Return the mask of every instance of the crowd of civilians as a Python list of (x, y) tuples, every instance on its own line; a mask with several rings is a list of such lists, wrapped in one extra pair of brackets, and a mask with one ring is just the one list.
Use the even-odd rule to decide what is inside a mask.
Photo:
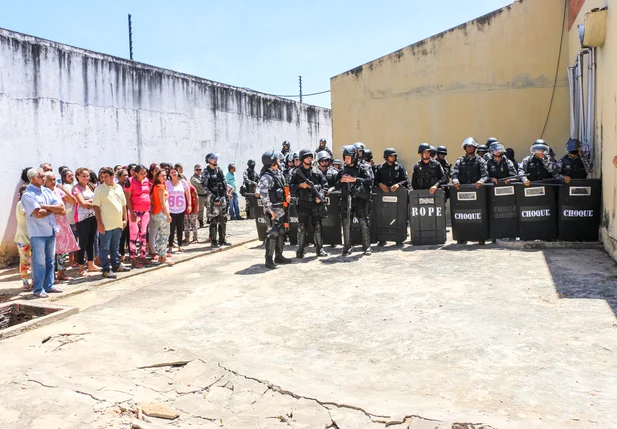
[[(78, 267), (78, 276), (87, 276), (100, 271), (105, 278), (116, 278), (116, 272), (142, 268), (147, 264), (173, 264), (172, 251), (183, 252), (183, 246), (198, 242), (198, 228), (204, 228), (204, 208), (207, 204), (208, 192), (201, 180), (202, 167), (198, 164), (190, 178), (185, 177), (182, 164), (151, 164), (149, 168), (138, 164), (101, 168), (98, 172), (82, 167), (74, 171), (66, 166), (59, 167), (57, 176), (50, 163), (44, 163), (38, 168), (25, 168), (20, 179), (25, 183), (19, 188), (19, 200), (16, 207), (17, 229), (15, 238), (20, 258), (20, 272), (24, 290), (32, 291), (35, 297), (44, 298), (50, 293), (62, 293), (55, 283), (71, 279), (65, 271), (71, 267)], [(235, 182), (235, 166), (230, 163), (226, 176), (228, 185), (229, 211), (232, 220), (241, 219)]]

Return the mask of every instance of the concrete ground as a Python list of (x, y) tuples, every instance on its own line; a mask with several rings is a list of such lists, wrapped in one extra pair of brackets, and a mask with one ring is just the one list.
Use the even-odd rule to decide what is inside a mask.
[[(3, 369), (0, 373), (0, 428), (9, 428), (277, 428), (437, 428), (441, 429), (538, 428), (615, 428), (617, 418), (617, 266), (600, 250), (508, 250), (494, 246), (388, 247), (369, 256), (341, 257), (338, 247), (329, 258), (318, 260), (311, 255), (298, 263), (267, 272), (263, 267), (263, 249), (253, 242), (234, 249), (116, 282), (56, 301), (82, 309), (78, 315), (0, 342)], [(152, 401), (180, 415), (172, 421), (151, 417), (139, 419)]]

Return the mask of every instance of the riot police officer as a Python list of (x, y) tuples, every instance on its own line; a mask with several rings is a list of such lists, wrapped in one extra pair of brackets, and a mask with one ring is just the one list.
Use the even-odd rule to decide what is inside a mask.
[(306, 232), (310, 222), (314, 229), (314, 240), (317, 257), (329, 256), (323, 249), (322, 226), (321, 220), (326, 216), (325, 196), (328, 186), (325, 176), (320, 170), (312, 166), (313, 154), (310, 149), (301, 149), (299, 156), (302, 165), (294, 169), (290, 182), (290, 190), (297, 197), (298, 221), (298, 232), (297, 236), (298, 246), (296, 254), (296, 258), (303, 258), (305, 253), (305, 240)]
[(320, 151), (317, 155), (317, 163), (321, 172), (325, 177), (329, 188), (333, 187), (336, 181), (336, 178), (338, 174), (338, 170), (331, 166), (331, 158), (329, 154), (325, 151)]
[(263, 207), (264, 213), (271, 223), (264, 243), (265, 249), (265, 265), (267, 269), (272, 269), (276, 268), (276, 264), (291, 264), (291, 260), (283, 256), (287, 218), (287, 210), (290, 200), (289, 195), (286, 195), (285, 188), (288, 186), (279, 168), (279, 159), (277, 151), (267, 151), (262, 156), (262, 162), (264, 166), (258, 184), (259, 192)]
[(370, 196), (373, 185), (373, 178), (368, 164), (360, 161), (358, 153), (356, 149), (353, 145), (348, 145), (343, 147), (343, 154), (345, 166), (338, 174), (334, 189), (341, 190), (341, 206), (343, 229), (343, 237), (344, 241), (343, 256), (349, 255), (352, 251), (351, 240), (351, 219), (355, 216), (358, 220), (362, 233), (362, 247), (365, 255), (371, 255), (370, 240), (369, 218)]
[(369, 149), (365, 149), (363, 159), (366, 163), (367, 162), (370, 166), (374, 177), (377, 167), (377, 165), (375, 165), (373, 154), (371, 150)]
[(285, 168), (281, 170), (284, 176), (288, 183), (295, 167), (294, 162), (294, 152), (289, 152), (285, 157)]
[[(208, 164), (202, 173), (201, 179), (203, 188), (209, 196), (209, 200), (207, 216), (210, 223), (209, 234), (212, 247), (220, 247), (220, 245), (231, 245), (226, 240), (226, 229), (228, 204), (227, 195), (227, 183), (222, 169), (217, 165), (219, 156), (217, 153), (209, 153), (206, 160)], [(218, 241), (217, 238), (217, 229), (218, 231)]]
[(488, 147), (488, 152), (484, 154), (483, 158), (488, 162), (492, 157), (491, 152), (491, 146), (495, 145), (495, 144), (499, 143), (498, 139), (494, 137), (488, 137), (486, 144), (487, 149)]
[[(391, 191), (393, 192), (397, 191), (399, 187), (403, 187), (409, 189), (410, 185), (410, 181), (405, 167), (397, 161), (397, 151), (393, 148), (388, 148), (384, 150), (384, 162), (376, 167), (374, 177), (375, 185), (380, 187), (381, 190), (386, 193)], [(377, 246), (383, 246), (387, 243), (384, 241), (380, 241)], [(400, 246), (402, 242), (395, 243)]]
[(512, 179), (517, 175), (514, 165), (505, 155), (505, 148), (500, 142), (494, 142), (490, 148), (491, 158), (486, 162), (489, 180), (498, 185), (499, 180), (508, 178), (505, 182), (506, 185), (510, 183)]
[[(253, 218), (252, 213), (252, 197), (257, 191), (257, 187), (258, 175), (255, 171), (256, 164), (254, 160), (250, 159), (247, 163), (247, 168), (243, 174), (243, 187), (245, 190), (245, 194), (243, 195), (246, 199), (246, 207), (247, 217), (251, 219)], [(251, 186), (255, 187), (253, 188), (255, 193), (250, 193)]]
[(552, 155), (550, 155), (550, 149), (544, 140), (539, 139), (534, 142), (530, 149), (531, 154), (523, 159), (519, 166), (519, 175), (522, 176), (525, 186), (529, 186), (532, 181), (539, 181), (553, 178), (552, 174), (555, 169), (555, 161)]
[(383, 192), (395, 191), (401, 186), (409, 189), (410, 185), (409, 177), (405, 168), (402, 164), (398, 163), (397, 159), (398, 155), (394, 148), (388, 148), (384, 150), (384, 161), (382, 164), (378, 165), (375, 171), (375, 185), (379, 186)]
[(439, 187), (448, 184), (448, 178), (440, 162), (432, 158), (431, 155), (430, 145), (427, 143), (421, 143), (418, 148), (418, 153), (422, 158), (414, 165), (412, 177), (412, 186), (414, 190), (428, 189), (430, 194), (434, 194)]
[(318, 148), (316, 152), (325, 151), (329, 154), (331, 158), (333, 157), (333, 153), (332, 152), (327, 146), (327, 142), (325, 138), (321, 138), (319, 142), (319, 144)]
[(291, 152), (290, 143), (289, 141), (285, 140), (282, 144), (282, 149), (280, 153), (284, 157), (288, 156), (286, 155)]
[(448, 181), (451, 177), (451, 164), (449, 164), (446, 158), (448, 152), (446, 146), (438, 146), (437, 149), (437, 154), (436, 159), (441, 165), (444, 171), (448, 178)]
[(555, 170), (555, 179), (561, 182), (570, 183), (572, 179), (585, 179), (592, 170), (591, 166), (585, 155), (583, 154), (581, 142), (576, 139), (570, 139), (566, 145), (566, 150), (568, 153), (557, 162)]
[(428, 145), (430, 146), (430, 158), (435, 159), (437, 154), (437, 148), (432, 145)]
[(338, 159), (334, 159), (332, 163), (332, 167), (336, 169), (337, 171), (341, 171), (343, 167), (343, 164), (342, 160)]
[(486, 162), (475, 153), (478, 145), (475, 139), (470, 137), (463, 141), (462, 148), (465, 150), (466, 154), (458, 159), (457, 160), (452, 170), (452, 183), (459, 190), (461, 184), (476, 184), (476, 188), (480, 188), (487, 178)]
[(485, 145), (479, 145), (477, 148), (477, 155), (481, 158), (485, 159), (485, 156), (488, 152), (488, 147)]

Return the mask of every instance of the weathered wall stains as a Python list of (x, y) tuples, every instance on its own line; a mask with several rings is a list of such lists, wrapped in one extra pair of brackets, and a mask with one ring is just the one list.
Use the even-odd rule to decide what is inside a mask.
[[(564, 29), (563, 15), (564, 0), (528, 0), (520, 1), (338, 75), (331, 79), (334, 141), (363, 141), (379, 158), (384, 147), (397, 147), (400, 159), (410, 167), (417, 161), (417, 146), (422, 142), (449, 146), (451, 162), (458, 157), (462, 140), (471, 135), (483, 143), (490, 136), (496, 136), (508, 147), (514, 147), (519, 160), (527, 154), (531, 143), (540, 136), (546, 122), (553, 90), (558, 59), (560, 63), (553, 104), (544, 137), (560, 153), (568, 134), (567, 34), (560, 38)], [(560, 59), (558, 54), (561, 41), (565, 43)]]
[(291, 140), (293, 148), (316, 147), (321, 136), (331, 140), (331, 121), (329, 109), (312, 106), (171, 71), (41, 39), (0, 28), (0, 140), (5, 163), (0, 176), (5, 185), (0, 192), (0, 240), (0, 265), (6, 259), (7, 249), (11, 249), (15, 227), (13, 212), (21, 169), (47, 161), (56, 166), (67, 165), (74, 169), (83, 166), (97, 169), (102, 166), (138, 162), (147, 164), (164, 161), (186, 163), (190, 172), (193, 164), (204, 161), (204, 155), (212, 150), (220, 153), (222, 166), (234, 161), (242, 172), (249, 158), (258, 158), (264, 150), (280, 147), (283, 140)]

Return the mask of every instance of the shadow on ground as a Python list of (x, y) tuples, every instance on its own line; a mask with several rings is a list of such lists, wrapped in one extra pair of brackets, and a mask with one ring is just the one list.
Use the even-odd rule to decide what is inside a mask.
[(601, 250), (595, 250), (551, 249), (553, 250), (543, 250), (542, 252), (552, 276), (559, 299), (588, 299), (605, 300), (617, 318), (617, 263)]

